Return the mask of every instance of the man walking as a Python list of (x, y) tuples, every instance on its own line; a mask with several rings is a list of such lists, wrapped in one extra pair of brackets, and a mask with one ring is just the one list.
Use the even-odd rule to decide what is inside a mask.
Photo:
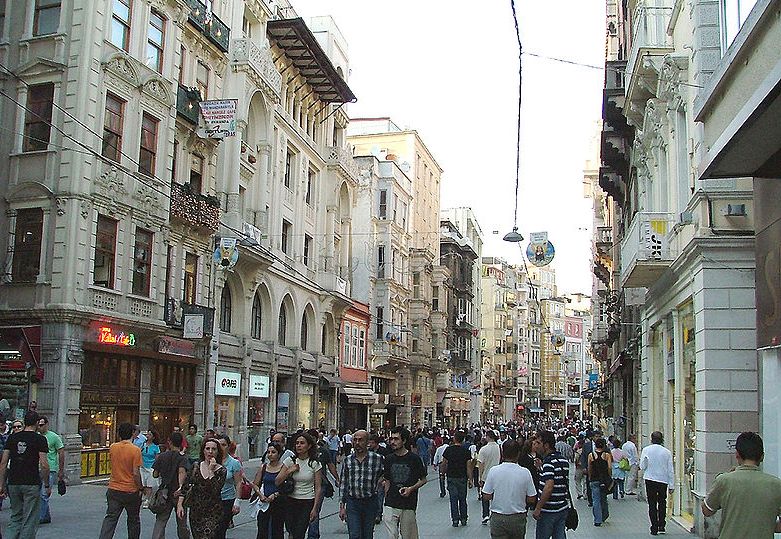
[(674, 491), (674, 476), (673, 461), (671, 452), (663, 446), (663, 434), (659, 431), (654, 431), (651, 435), (651, 444), (643, 449), (640, 459), (640, 468), (644, 473), (646, 492), (649, 508), (650, 530), (651, 535), (665, 534), (667, 493)]
[(452, 523), (452, 527), (466, 526), (468, 517), (467, 506), (467, 489), (472, 487), (473, 462), (470, 450), (464, 446), (465, 435), (463, 431), (456, 431), (454, 437), (455, 443), (445, 450), (440, 468), (447, 475), (447, 487), (450, 497), (450, 506)]
[[(46, 439), (48, 448), (47, 457), (49, 468), (49, 479), (48, 483), (52, 487), (60, 481), (64, 479), (65, 455), (63, 442), (60, 436), (48, 428), (49, 424), (48, 418), (44, 416), (40, 416), (38, 422), (38, 432)], [(40, 524), (46, 524), (51, 522), (51, 518), (49, 506), (49, 502), (51, 490), (41, 489)]]
[(340, 519), (347, 522), (348, 533), (350, 539), (372, 539), (375, 520), (378, 508), (377, 501), (377, 495), (378, 485), (382, 476), (384, 467), (384, 459), (378, 452), (368, 452), (368, 433), (364, 430), (357, 430), (353, 435), (353, 453), (344, 458), (341, 475)]
[(634, 434), (630, 434), (626, 442), (623, 444), (622, 449), (626, 455), (630, 464), (630, 469), (628, 472), (626, 490), (626, 495), (636, 495), (636, 491), (638, 475), (638, 469), (639, 459), (638, 450), (636, 444), (636, 437)]
[(329, 436), (325, 438), (331, 457), (332, 462), (336, 463), (338, 455), (340, 442), (340, 437), (338, 436), (337, 429), (331, 428)]
[(711, 516), (722, 509), (720, 539), (772, 539), (778, 528), (778, 520), (781, 509), (781, 479), (763, 472), (758, 468), (764, 457), (763, 441), (759, 435), (753, 432), (743, 432), (738, 437), (735, 445), (737, 466), (733, 471), (717, 476), (711, 489), (701, 506), (704, 516)]
[(199, 435), (197, 431), (197, 424), (191, 423), (188, 427), (188, 433), (186, 436), (186, 455), (191, 466), (198, 462), (203, 442), (203, 436)]
[(440, 491), (440, 498), (444, 498), (446, 494), (446, 475), (441, 467), (444, 451), (450, 446), (450, 438), (446, 435), (442, 440), (442, 442), (435, 452), (433, 459), (433, 465), (438, 474)]
[[(501, 456), (500, 448), (496, 440), (496, 434), (492, 429), (487, 429), (485, 435), (487, 442), (479, 451), (477, 457), (477, 466), (479, 473), (479, 486), (482, 491), (488, 473), (491, 469), (499, 464)], [(490, 498), (481, 495), (482, 505), (482, 525), (488, 525), (490, 518)], [(517, 464), (518, 455), (516, 455), (515, 461)]]
[(386, 457), (383, 476), (386, 481), (386, 489), (385, 508), (383, 514), (383, 519), (389, 539), (418, 539), (418, 529), (416, 519), (416, 512), (418, 497), (418, 491), (426, 482), (426, 472), (419, 457), (407, 449), (410, 442), (410, 432), (404, 427), (394, 427), (391, 431), (389, 440), (393, 453)]
[(536, 452), (544, 456), (539, 481), (539, 500), (532, 516), (537, 520), (536, 539), (566, 539), (565, 524), (569, 506), (568, 499), (569, 468), (568, 462), (555, 448), (556, 441), (554, 433), (550, 431), (540, 431), (534, 441)]
[(39, 417), (36, 412), (28, 411), (24, 418), (24, 429), (11, 434), (8, 438), (0, 460), (0, 497), (6, 496), (6, 472), (8, 472), (7, 492), (10, 499), (11, 513), (7, 529), (6, 539), (31, 539), (35, 537), (39, 523), (40, 516), (41, 484), (47, 496), (51, 494), (51, 484), (49, 483), (48, 448), (45, 438), (36, 432)]
[[(169, 449), (158, 457), (152, 466), (153, 470), (153, 476), (160, 479), (160, 487), (168, 490), (169, 505), (161, 512), (157, 514), (151, 539), (165, 539), (165, 529), (172, 512), (176, 510), (176, 502), (180, 489), (185, 483), (190, 466), (189, 458), (181, 454), (183, 442), (183, 435), (179, 432), (174, 432), (170, 435), (168, 445)], [(190, 535), (187, 525), (186, 513), (176, 514), (177, 533), (178, 539), (189, 539)]]
[(536, 501), (537, 490), (530, 472), (525, 468), (517, 464), (521, 449), (520, 445), (514, 440), (508, 440), (502, 445), (503, 455), (503, 462), (491, 468), (486, 474), (482, 494), (484, 504), (487, 500), (490, 504), (490, 532), (492, 538), (524, 539), (525, 535), (527, 519), (527, 505), (532, 504)]
[(140, 469), (142, 464), (141, 449), (131, 441), (135, 427), (129, 423), (121, 423), (118, 428), (118, 436), (121, 441), (111, 444), (109, 451), (109, 457), (111, 465), (111, 474), (106, 494), (107, 502), (107, 509), (99, 535), (99, 539), (112, 539), (120, 516), (123, 510), (127, 513), (128, 539), (139, 539), (141, 530), (140, 521), (141, 494), (142, 488)]

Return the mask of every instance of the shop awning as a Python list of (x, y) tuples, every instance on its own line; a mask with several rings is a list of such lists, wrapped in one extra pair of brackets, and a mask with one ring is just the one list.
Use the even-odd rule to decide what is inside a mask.
[(371, 388), (365, 387), (346, 386), (340, 389), (350, 404), (358, 404), (371, 405), (376, 403), (377, 401), (376, 395)]
[[(15, 325), (0, 327), (0, 361), (10, 363), (4, 367), (11, 369), (24, 368), (26, 364), (39, 368), (41, 367), (40, 349), (41, 335), (41, 325)], [(20, 366), (12, 366), (9, 364), (17, 362)]]
[(341, 386), (341, 381), (336, 377), (330, 374), (320, 373), (319, 377), (320, 387), (322, 389), (326, 389), (337, 388)]

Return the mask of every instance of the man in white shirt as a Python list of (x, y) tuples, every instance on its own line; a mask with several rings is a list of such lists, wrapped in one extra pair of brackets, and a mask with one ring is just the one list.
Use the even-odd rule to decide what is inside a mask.
[(630, 434), (627, 440), (623, 445), (621, 449), (626, 454), (630, 464), (630, 469), (627, 476), (626, 495), (636, 495), (637, 478), (639, 459), (637, 447), (635, 443), (637, 437), (633, 434)]
[(640, 468), (644, 473), (647, 499), (649, 505), (650, 531), (651, 535), (665, 534), (667, 492), (673, 493), (674, 487), (674, 472), (672, 455), (670, 451), (663, 446), (663, 434), (655, 430), (651, 435), (651, 444), (643, 449), (640, 459)]
[(490, 501), (490, 532), (492, 537), (500, 537), (521, 538), (525, 537), (527, 515), (526, 506), (536, 501), (537, 490), (531, 475), (527, 469), (517, 464), (521, 449), (520, 445), (514, 440), (507, 440), (502, 446), (503, 462), (493, 467), (488, 471), (483, 489), (483, 499)]
[(440, 497), (444, 498), (446, 494), (446, 476), (444, 472), (443, 474), (440, 466), (442, 462), (444, 452), (449, 446), (450, 437), (443, 437), (443, 443), (436, 450), (433, 459), (433, 467), (437, 470), (439, 478), (440, 493)]
[[(479, 472), (479, 487), (482, 489), (489, 471), (491, 469), (499, 464), (501, 455), (500, 448), (497, 442), (495, 432), (489, 429), (485, 434), (487, 442), (479, 451), (477, 457), (477, 465)], [(490, 518), (490, 501), (484, 496), (482, 496), (482, 525), (488, 525)]]

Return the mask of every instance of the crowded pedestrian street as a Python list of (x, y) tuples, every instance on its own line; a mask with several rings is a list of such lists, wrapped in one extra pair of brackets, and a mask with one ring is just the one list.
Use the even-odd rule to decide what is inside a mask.
[[(106, 481), (99, 481), (69, 488), (68, 494), (64, 497), (54, 496), (51, 503), (53, 523), (39, 526), (37, 539), (94, 539), (98, 534), (105, 511)], [(425, 538), (442, 537), (472, 539), (479, 537), (490, 537), (488, 526), (481, 525), (480, 505), (474, 489), (468, 494), (469, 521), (467, 527), (451, 528), (448, 497), (439, 498), (435, 471), (429, 467), (428, 482), (420, 491), (417, 515), (420, 537)], [(647, 504), (632, 496), (611, 503), (611, 516), (604, 526), (597, 528), (593, 526), (590, 508), (585, 500), (574, 500), (581, 520), (578, 529), (567, 533), (567, 538), (590, 539), (632, 539), (648, 537), (648, 525)], [(325, 500), (321, 514), (321, 538), (347, 537), (347, 526), (338, 518), (338, 502), (335, 498)], [(247, 503), (243, 502), (242, 511), (235, 519), (235, 526), (227, 532), (227, 539), (255, 539), (257, 535), (257, 523), (248, 516)], [(154, 514), (142, 509), (142, 537), (148, 537), (154, 525)], [(670, 521), (666, 535), (673, 537), (688, 535), (682, 528)], [(123, 515), (115, 533), (115, 539), (128, 539)], [(6, 503), (0, 514), (0, 527), (5, 528), (9, 512)], [(167, 536), (176, 537), (176, 524), (173, 518), (169, 522), (166, 531)], [(381, 524), (375, 527), (375, 538), (380, 539), (387, 537)], [(527, 537), (534, 537), (534, 524), (532, 520), (527, 527)], [(248, 472), (254, 473), (258, 463), (249, 463)]]

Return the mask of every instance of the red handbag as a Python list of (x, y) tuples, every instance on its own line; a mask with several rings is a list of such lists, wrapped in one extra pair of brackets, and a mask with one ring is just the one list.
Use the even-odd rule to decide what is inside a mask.
[(241, 484), (239, 489), (238, 498), (244, 500), (249, 500), (251, 496), (253, 491), (251, 483), (244, 479)]

